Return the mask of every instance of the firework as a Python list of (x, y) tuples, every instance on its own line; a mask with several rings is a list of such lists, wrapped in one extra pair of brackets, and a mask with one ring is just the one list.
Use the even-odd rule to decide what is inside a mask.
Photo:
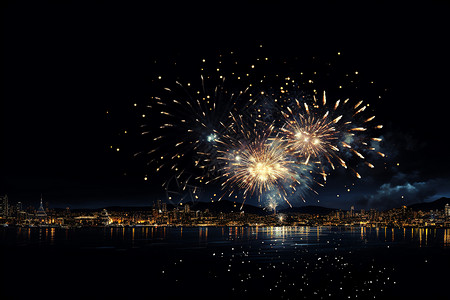
[[(382, 140), (378, 137), (370, 138), (373, 129), (380, 129), (382, 125), (373, 125), (375, 116), (371, 115), (365, 116), (369, 106), (362, 101), (353, 104), (348, 100), (327, 101), (325, 91), (320, 100), (309, 96), (317, 92), (311, 89), (311, 85), (329, 77), (318, 77), (319, 72), (300, 72), (300, 78), (267, 73), (272, 68), (263, 68), (268, 61), (267, 57), (256, 58), (257, 63), (242, 67), (232, 55), (229, 63), (223, 63), (225, 58), (219, 55), (218, 65), (212, 68), (203, 61), (200, 74), (194, 80), (184, 81), (180, 79), (166, 80), (164, 75), (154, 80), (159, 91), (145, 107), (149, 111), (138, 113), (139, 118), (146, 121), (141, 127), (141, 134), (146, 142), (143, 150), (135, 154), (148, 158), (147, 164), (151, 170), (162, 173), (168, 199), (197, 199), (203, 184), (215, 183), (222, 188), (223, 192), (220, 198), (241, 195), (244, 200), (250, 197), (257, 197), (259, 201), (274, 203), (284, 201), (290, 205), (290, 199), (304, 199), (304, 194), (308, 191), (316, 192), (312, 187), (317, 184), (323, 186), (330, 171), (340, 167), (352, 170), (358, 178), (362, 176), (355, 170), (361, 161), (373, 169), (374, 165), (366, 160), (370, 151), (377, 154), (376, 143)], [(240, 71), (231, 70), (227, 67), (240, 65)], [(356, 72), (350, 83), (357, 82)], [(325, 81), (323, 85), (328, 86), (331, 82)]]
[[(374, 150), (370, 145), (370, 141), (380, 141), (380, 138), (370, 138), (366, 133), (370, 129), (380, 129), (383, 125), (370, 125), (375, 116), (366, 117), (362, 116), (362, 112), (366, 110), (369, 105), (364, 105), (362, 100), (352, 106), (349, 103), (349, 99), (342, 101), (338, 100), (333, 103), (327, 103), (326, 95), (324, 91), (322, 100), (318, 101), (314, 96), (310, 105), (305, 101), (301, 102), (296, 99), (295, 104), (282, 112), (286, 122), (280, 131), (287, 141), (289, 151), (300, 158), (304, 159), (304, 163), (308, 164), (311, 160), (320, 165), (320, 173), (326, 181), (326, 174), (324, 165), (328, 165), (334, 170), (338, 165), (352, 170), (359, 179), (361, 175), (350, 167), (346, 161), (350, 154), (364, 160), (366, 159), (362, 152)], [(369, 167), (374, 168), (371, 163), (365, 162)]]
[(311, 178), (308, 166), (297, 162), (286, 150), (286, 145), (285, 140), (273, 137), (274, 126), (267, 124), (255, 128), (246, 129), (242, 123), (237, 121), (233, 123), (236, 128), (230, 126), (230, 134), (225, 136), (218, 146), (219, 150), (218, 160), (223, 163), (221, 168), (223, 173), (217, 178), (223, 180), (222, 187), (225, 191), (224, 195), (230, 196), (236, 192), (241, 192), (244, 199), (254, 196), (261, 200), (261, 196), (271, 194), (276, 194), (278, 198), (283, 200), (290, 205), (288, 198), (295, 193), (307, 188), (311, 189)]
[(149, 158), (148, 165), (153, 165), (156, 172), (163, 170), (171, 172), (180, 182), (182, 186), (204, 184), (211, 175), (218, 173), (216, 160), (217, 154), (216, 144), (232, 125), (231, 113), (239, 111), (245, 112), (252, 103), (244, 97), (248, 89), (237, 91), (227, 87), (225, 83), (225, 78), (221, 78), (220, 82), (212, 88), (208, 89), (201, 75), (201, 87), (197, 90), (191, 87), (191, 83), (183, 84), (178, 81), (170, 88), (165, 87), (161, 96), (154, 98), (153, 110), (160, 113), (154, 118), (160, 123), (159, 127), (149, 130), (143, 125), (141, 134), (151, 141), (151, 151), (138, 153), (147, 154)]
[(240, 148), (232, 151), (228, 154), (219, 158), (227, 160), (224, 169), (224, 176), (226, 179), (222, 186), (232, 186), (230, 196), (236, 188), (243, 190), (244, 197), (256, 194), (260, 195), (266, 191), (277, 190), (282, 198), (286, 200), (287, 193), (283, 186), (287, 178), (294, 178), (295, 174), (293, 170), (294, 162), (286, 158), (286, 154), (283, 147), (274, 141), (270, 142), (266, 140), (261, 141), (254, 141), (248, 144), (242, 144)]
[[(245, 119), (253, 119), (254, 111), (253, 107), (258, 101), (261, 90), (258, 86), (266, 75), (257, 71), (269, 58), (261, 59), (257, 58), (255, 62), (241, 64), (236, 54), (232, 51), (212, 58), (202, 58), (198, 65), (200, 70), (193, 68), (190, 61), (189, 65), (189, 75), (183, 79), (177, 76), (170, 81), (170, 77), (158, 74), (153, 81), (158, 96), (151, 98), (147, 106), (151, 112), (141, 115), (152, 115), (152, 119), (142, 127), (142, 134), (149, 143), (138, 153), (148, 158), (149, 167), (157, 172), (162, 171), (170, 176), (175, 176), (181, 181), (181, 185), (186, 185), (186, 181), (198, 186), (211, 182), (211, 178), (220, 174), (217, 158), (217, 145), (224, 135), (230, 135), (230, 129), (235, 121), (233, 115), (245, 122)], [(163, 66), (164, 73), (173, 66), (182, 66), (188, 62), (181, 60)]]

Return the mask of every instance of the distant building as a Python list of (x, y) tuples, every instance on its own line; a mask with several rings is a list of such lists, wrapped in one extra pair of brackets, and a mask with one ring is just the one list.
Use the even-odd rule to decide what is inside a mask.
[(16, 212), (21, 212), (23, 211), (23, 207), (22, 202), (17, 202), (16, 207)]
[(156, 206), (154, 203), (154, 209), (155, 207), (158, 213), (162, 213), (162, 202), (159, 198), (156, 202)]
[(99, 217), (101, 225), (102, 225), (106, 226), (111, 224), (112, 222), (112, 220), (108, 213), (106, 209), (103, 209)]
[(40, 205), (38, 210), (36, 211), (35, 216), (38, 222), (39, 221), (41, 223), (45, 223), (47, 220), (47, 214), (44, 209), (43, 206), (42, 198), (42, 194), (41, 193)]
[(0, 217), (1, 217), (5, 218), (9, 216), (8, 196), (6, 195), (2, 196), (0, 196)]
[(444, 212), (446, 217), (450, 217), (450, 205), (447, 203), (444, 208)]
[(99, 219), (97, 215), (82, 215), (74, 218), (75, 222), (78, 224), (86, 226), (96, 226), (99, 220)]
[(104, 209), (98, 214), (96, 213), (92, 215), (82, 215), (75, 217), (74, 216), (75, 223), (76, 223), (83, 226), (106, 226), (111, 225), (113, 221), (106, 209)]
[(23, 205), (20, 201), (16, 203), (15, 210), (15, 217), (16, 217), (18, 221), (22, 221), (26, 219), (27, 214), (23, 209)]

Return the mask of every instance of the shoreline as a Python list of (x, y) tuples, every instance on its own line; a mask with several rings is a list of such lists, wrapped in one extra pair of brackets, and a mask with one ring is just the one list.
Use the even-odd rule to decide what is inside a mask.
[(268, 227), (285, 228), (308, 227), (315, 228), (319, 227), (336, 228), (370, 228), (368, 229), (376, 228), (392, 228), (403, 229), (401, 228), (410, 229), (408, 228), (417, 229), (450, 229), (450, 226), (418, 226), (410, 225), (400, 226), (384, 225), (372, 226), (352, 224), (328, 224), (324, 225), (316, 224), (312, 225), (302, 224), (293, 225), (287, 224), (230, 224), (225, 225), (213, 224), (150, 224), (142, 225), (138, 224), (132, 225), (122, 225), (118, 224), (101, 226), (88, 226), (66, 225), (49, 224), (33, 225), (18, 225), (0, 224), (0, 228), (25, 228), (48, 229), (48, 228), (63, 229), (98, 228), (181, 228), (205, 228), (212, 227), (210, 228), (232, 227), (253, 228)]

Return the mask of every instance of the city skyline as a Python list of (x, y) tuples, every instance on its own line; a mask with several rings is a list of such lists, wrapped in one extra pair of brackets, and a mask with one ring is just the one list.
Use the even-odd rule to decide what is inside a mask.
[[(204, 199), (200, 198), (196, 199), (190, 199), (177, 203), (169, 200), (165, 197), (161, 197), (157, 199), (152, 198), (145, 202), (139, 201), (135, 203), (129, 202), (125, 203), (121, 202), (116, 202), (106, 201), (102, 203), (89, 204), (84, 206), (82, 205), (64, 205), (59, 202), (53, 203), (49, 201), (43, 201), (43, 194), (41, 193), (39, 199), (24, 201), (11, 201), (7, 194), (0, 196), (2, 206), (0, 206), (0, 211), (4, 211), (5, 204), (11, 206), (16, 206), (21, 208), (25, 207), (34, 208), (39, 208), (45, 204), (45, 209), (61, 209), (66, 208), (96, 210), (111, 207), (126, 207), (130, 208), (137, 207), (151, 207), (155, 206), (155, 203), (163, 203), (171, 206), (174, 208), (181, 206), (184, 204), (191, 204), (201, 203), (205, 204), (223, 201), (226, 202), (242, 205), (241, 201), (229, 199), (216, 201), (211, 197)], [(331, 209), (346, 211), (356, 207), (359, 210), (373, 209), (381, 211), (398, 208), (405, 206), (429, 205), (434, 203), (439, 200), (446, 199), (450, 199), (446, 197), (442, 197), (438, 198), (435, 198), (428, 201), (421, 201), (410, 203), (403, 203), (395, 207), (383, 209), (378, 209), (374, 207), (356, 206), (350, 202), (348, 207), (321, 205), (321, 203), (303, 203), (300, 205), (295, 205), (290, 208), (315, 207), (321, 207)], [(264, 209), (272, 209), (275, 207), (282, 209), (290, 209), (289, 205), (281, 203), (281, 205), (271, 206), (265, 206), (260, 203), (244, 203), (247, 206)]]
[(375, 209), (368, 210), (351, 207), (345, 210), (318, 206), (304, 206), (295, 208), (270, 206), (266, 207), (256, 207), (249, 204), (243, 205), (235, 201), (223, 200), (219, 202), (188, 202), (176, 204), (164, 202), (160, 200), (154, 201), (150, 206), (112, 206), (100, 208), (50, 208), (47, 201), (44, 208), (42, 196), (38, 208), (31, 206), (24, 207), (21, 202), (9, 204), (7, 195), (0, 197), (0, 224), (4, 226), (21, 227), (33, 227), (74, 228), (86, 226), (102, 227), (145, 226), (256, 226), (328, 226), (379, 227), (450, 228), (450, 198), (441, 198), (430, 203), (422, 203), (379, 211)]

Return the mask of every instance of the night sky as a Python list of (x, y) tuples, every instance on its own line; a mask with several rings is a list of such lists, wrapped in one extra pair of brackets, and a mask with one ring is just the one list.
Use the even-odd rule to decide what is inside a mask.
[[(129, 4), (111, 1), (66, 1), (62, 3), (51, 1), (13, 1), (2, 5), (2, 92), (0, 106), (0, 194), (8, 194), (10, 201), (38, 205), (41, 192), (52, 207), (96, 207), (114, 205), (147, 205), (162, 197), (161, 189), (152, 180), (144, 181), (139, 165), (123, 152), (111, 151), (110, 146), (116, 147), (120, 130), (134, 126), (128, 110), (134, 104), (153, 95), (149, 84), (155, 74), (153, 61), (183, 57), (186, 61), (215, 56), (219, 52), (230, 51), (245, 53), (243, 61), (262, 43), (266, 54), (275, 59), (284, 58), (288, 61), (311, 56), (333, 60), (339, 51), (342, 69), (357, 70), (383, 90), (383, 97), (376, 105), (377, 120), (384, 125), (382, 147), (388, 157), (372, 171), (367, 171), (359, 181), (340, 170), (331, 175), (327, 187), (318, 189), (319, 195), (307, 197), (307, 204), (348, 209), (352, 204), (359, 208), (387, 208), (450, 196), (448, 146), (448, 72), (450, 47), (448, 41), (448, 4), (432, 2), (418, 6), (403, 6), (370, 2), (360, 6), (325, 5), (301, 6), (282, 2), (272, 5), (244, 1), (232, 3), (145, 5)], [(190, 69), (184, 69), (180, 75), (189, 76)]]

